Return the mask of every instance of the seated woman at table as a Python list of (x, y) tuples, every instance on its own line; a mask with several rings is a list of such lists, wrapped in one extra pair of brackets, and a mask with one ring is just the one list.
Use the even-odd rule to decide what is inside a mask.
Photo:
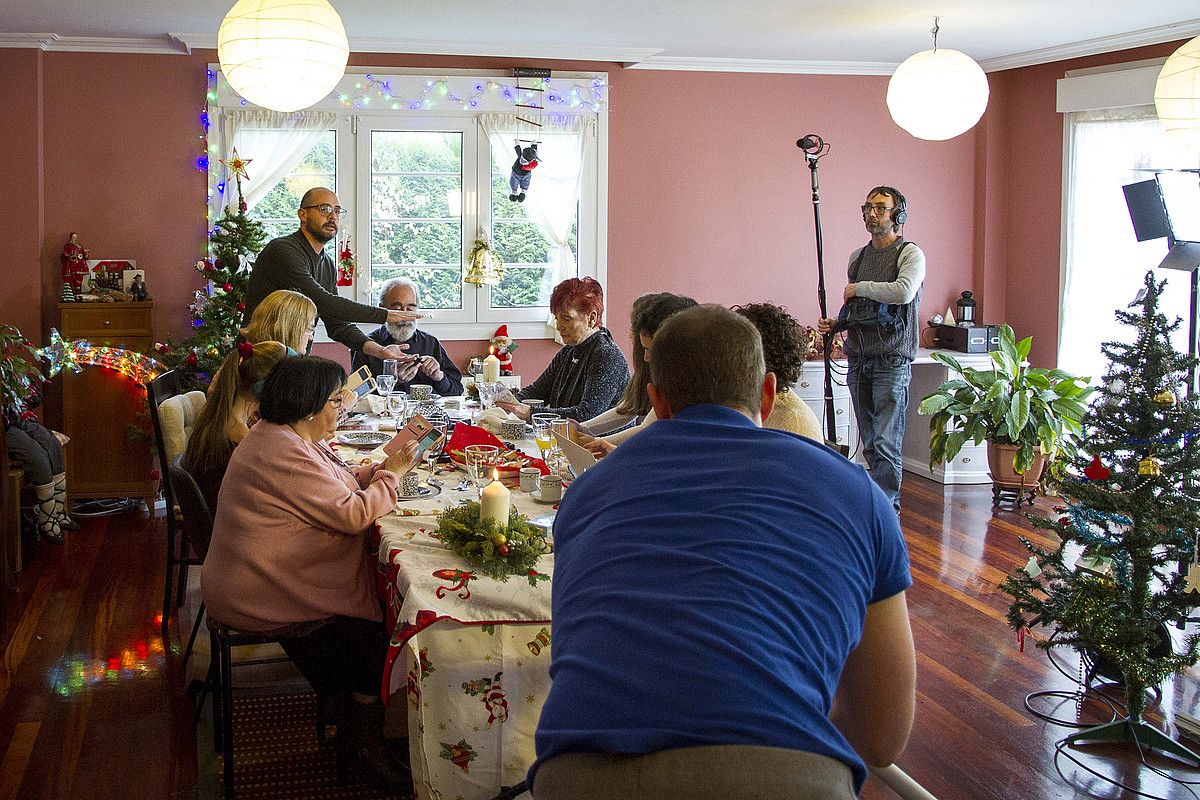
[(800, 323), (782, 307), (769, 303), (758, 303), (732, 307), (734, 311), (749, 320), (758, 330), (761, 336), (767, 372), (775, 373), (777, 390), (775, 405), (771, 413), (763, 422), (763, 427), (795, 433), (820, 442), (824, 441), (820, 423), (811, 408), (797, 397), (792, 388), (801, 375), (808, 350)]
[(584, 446), (598, 458), (602, 457), (631, 436), (656, 419), (645, 388), (649, 381), (649, 365), (652, 339), (659, 326), (673, 314), (696, 305), (696, 301), (689, 297), (663, 292), (643, 295), (634, 300), (631, 310), (631, 337), (633, 341), (634, 372), (617, 405), (612, 409), (583, 423), (582, 427), (585, 433)]
[(602, 286), (592, 278), (570, 278), (557, 285), (551, 295), (550, 305), (564, 347), (556, 354), (546, 369), (534, 382), (518, 393), (516, 403), (496, 403), (502, 408), (525, 420), (531, 418), (531, 407), (521, 401), (528, 399), (543, 400), (545, 411), (576, 420), (588, 420), (611, 408), (617, 401), (628, 380), (628, 366), (624, 356), (613, 341), (610, 332), (600, 325), (604, 308)]
[(416, 464), (415, 442), (376, 465), (349, 467), (328, 446), (344, 396), (345, 371), (337, 363), (311, 355), (281, 359), (264, 380), (259, 402), (260, 420), (233, 451), (223, 485), (202, 577), (202, 592), (210, 618), (239, 630), (278, 636), (285, 651), (308, 681), (321, 692), (353, 692), (349, 730), (359, 759), (377, 776), (396, 785), (404, 776), (389, 764), (382, 731), (383, 709), (378, 697), (389, 639), (375, 589), (375, 558), (368, 541), (376, 520), (394, 510), (401, 475)]
[[(306, 353), (310, 349), (316, 325), (317, 313), (315, 304), (306, 296), (298, 292), (287, 290), (278, 290), (268, 295), (256, 308), (248, 323), (240, 329), (238, 340), (255, 344), (267, 341), (279, 342), (289, 349), (291, 355)], [(223, 365), (213, 374), (207, 393), (210, 399), (222, 373)]]
[(262, 382), (275, 364), (288, 354), (288, 348), (278, 341), (267, 341), (254, 345), (245, 343), (231, 353), (222, 364), (210, 386), (207, 400), (197, 418), (187, 443), (182, 466), (196, 481), (211, 512), (215, 514), (219, 489), (234, 448), (247, 435), (251, 421), (258, 417), (258, 400), (254, 393), (254, 386)]

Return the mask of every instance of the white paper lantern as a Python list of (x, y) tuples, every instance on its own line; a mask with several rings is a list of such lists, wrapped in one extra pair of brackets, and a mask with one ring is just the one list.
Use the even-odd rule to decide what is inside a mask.
[(962, 52), (943, 47), (917, 53), (902, 62), (888, 82), (887, 105), (895, 123), (917, 138), (928, 140), (946, 140), (960, 135), (975, 125), (986, 109), (989, 93), (986, 75), (976, 62)]
[(344, 74), (349, 52), (348, 41), (340, 17), (327, 0), (239, 0), (223, 19), (218, 36), (218, 54), (222, 70), (231, 87), (247, 101), (272, 110), (288, 112), (310, 107), (330, 93)]
[(1155, 89), (1155, 104), (1158, 117), (1168, 131), (1180, 141), (1191, 148), (1200, 148), (1200, 36), (1184, 44), (1169, 57), (1159, 73)]

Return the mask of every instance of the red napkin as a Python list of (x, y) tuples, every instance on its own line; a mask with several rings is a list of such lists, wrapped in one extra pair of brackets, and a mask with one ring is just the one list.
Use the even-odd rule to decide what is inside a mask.
[[(454, 431), (445, 447), (446, 452), (465, 449), (468, 445), (482, 444), (498, 446), (502, 452), (508, 449), (496, 436), (482, 428), (463, 422), (458, 422), (455, 426)], [(550, 470), (542, 459), (523, 454), (526, 466), (536, 467), (544, 475), (549, 474)]]

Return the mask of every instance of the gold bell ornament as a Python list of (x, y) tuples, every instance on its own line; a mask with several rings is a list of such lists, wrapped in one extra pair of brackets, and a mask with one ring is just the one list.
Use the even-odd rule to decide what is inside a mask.
[(467, 258), (468, 270), (463, 279), (463, 283), (479, 286), (498, 284), (504, 278), (504, 266), (502, 261), (490, 247), (486, 239), (479, 237)]
[(1156, 394), (1153, 399), (1156, 404), (1166, 407), (1173, 407), (1177, 401), (1176, 395), (1170, 389), (1164, 389), (1164, 390)]
[(1138, 467), (1138, 475), (1160, 476), (1162, 472), (1161, 462), (1152, 456), (1148, 456), (1139, 462)]

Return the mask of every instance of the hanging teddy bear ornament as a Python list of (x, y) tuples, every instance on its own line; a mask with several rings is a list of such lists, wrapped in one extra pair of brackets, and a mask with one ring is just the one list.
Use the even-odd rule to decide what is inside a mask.
[(499, 360), (500, 372), (507, 375), (513, 374), (512, 357), (512, 352), (516, 350), (518, 346), (508, 335), (507, 325), (501, 325), (496, 331), (491, 340), (491, 350)]
[(530, 185), (533, 170), (538, 166), (539, 160), (536, 142), (522, 148), (520, 140), (513, 145), (517, 157), (512, 166), (509, 182), (510, 190), (509, 201), (523, 202)]

